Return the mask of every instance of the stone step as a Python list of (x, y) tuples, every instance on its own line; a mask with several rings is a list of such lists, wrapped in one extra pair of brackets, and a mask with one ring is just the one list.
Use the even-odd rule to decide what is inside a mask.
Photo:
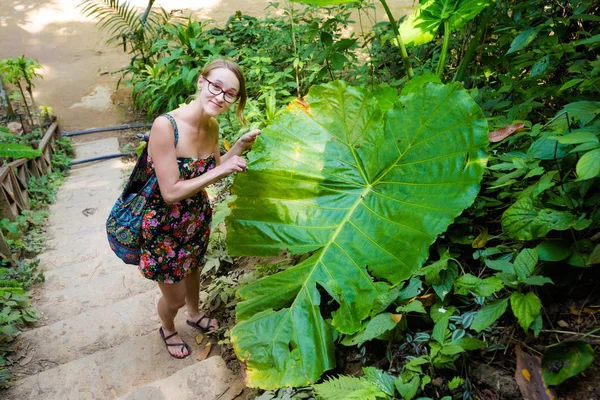
[(225, 367), (224, 362), (221, 357), (212, 357), (201, 363), (196, 363), (179, 371), (167, 378), (136, 389), (125, 395), (120, 397), (116, 400), (232, 400), (238, 397), (245, 389), (241, 379), (234, 377), (230, 371)]
[[(46, 251), (38, 256), (42, 268), (47, 271), (101, 258), (110, 260), (111, 258), (116, 262), (121, 262), (110, 248), (106, 238), (105, 227), (103, 226), (97, 226), (82, 228), (78, 231), (71, 234), (73, 238), (82, 238), (89, 237), (94, 239), (87, 242), (83, 241), (79, 242), (74, 241), (72, 245), (61, 245), (63, 238), (60, 238), (59, 233), (53, 234), (50, 238), (54, 243), (55, 249)], [(100, 240), (103, 235), (104, 239)], [(58, 234), (58, 237), (53, 237)]]
[[(61, 365), (53, 365), (45, 370), (40, 370), (37, 374), (18, 380), (12, 388), (4, 392), (2, 398), (8, 400), (101, 400), (117, 398), (143, 386), (157, 381), (161, 382), (181, 369), (194, 365), (194, 371), (205, 371), (202, 381), (189, 381), (189, 386), (199, 394), (205, 389), (211, 395), (213, 391), (226, 394), (228, 386), (237, 385), (235, 376), (227, 369), (219, 354), (220, 350), (218, 346), (213, 346), (212, 353), (218, 355), (199, 362), (197, 358), (202, 348), (196, 344), (191, 330), (180, 329), (180, 335), (192, 348), (192, 355), (185, 359), (175, 359), (169, 355), (162, 340), (156, 331), (140, 336), (126, 338), (113, 347), (87, 355), (81, 353), (71, 362)], [(218, 399), (218, 397), (204, 397), (201, 393), (197, 399)]]
[(32, 357), (25, 369), (16, 371), (26, 374), (35, 373), (53, 366), (65, 364), (89, 354), (110, 348), (134, 337), (144, 335), (157, 330), (160, 326), (156, 308), (156, 303), (159, 293), (158, 288), (120, 301), (109, 306), (90, 310), (75, 316), (68, 316), (60, 321), (24, 332), (18, 338), (18, 350), (13, 359)]
[(85, 283), (75, 287), (67, 286), (63, 289), (58, 289), (58, 285), (52, 284), (46, 274), (47, 284), (35, 291), (33, 297), (33, 301), (40, 314), (40, 320), (36, 326), (50, 325), (68, 316), (74, 316), (96, 308), (108, 306), (124, 299), (138, 295), (156, 288), (156, 283), (141, 276), (136, 266), (132, 265), (123, 265), (113, 270), (103, 269), (98, 271), (95, 277), (91, 278)]
[(94, 284), (93, 280), (97, 278), (112, 275), (117, 275), (124, 270), (131, 268), (137, 270), (137, 267), (133, 265), (129, 266), (123, 263), (115, 256), (113, 257), (102, 257), (94, 258), (78, 263), (69, 265), (59, 268), (48, 270), (44, 273), (45, 277), (45, 291), (54, 291)]
[(115, 137), (110, 137), (108, 138), (78, 143), (74, 145), (75, 155), (74, 161), (76, 161), (93, 158), (95, 157), (119, 153), (119, 148), (118, 139)]

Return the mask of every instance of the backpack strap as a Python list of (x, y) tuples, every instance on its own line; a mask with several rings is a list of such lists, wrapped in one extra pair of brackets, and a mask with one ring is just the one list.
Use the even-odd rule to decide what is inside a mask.
[(178, 128), (175, 120), (170, 114), (166, 113), (160, 115), (163, 116), (167, 118), (170, 122), (172, 126), (174, 131), (175, 142), (175, 147), (177, 146), (179, 134), (178, 133)]

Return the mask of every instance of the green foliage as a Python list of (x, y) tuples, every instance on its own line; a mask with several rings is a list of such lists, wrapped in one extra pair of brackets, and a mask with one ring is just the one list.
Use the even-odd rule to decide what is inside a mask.
[[(286, 250), (286, 265), (257, 264), (251, 273), (227, 271), (229, 256), (223, 248), (224, 231), (217, 229), (205, 273), (213, 279), (201, 294), (208, 308), (233, 307), (235, 290), (240, 284), (239, 323), (231, 336), (239, 358), (247, 361), (249, 382), (257, 386), (305, 385), (334, 365), (334, 342), (359, 347), (364, 360), (369, 340), (382, 340), (412, 352), (394, 385), (399, 397), (440, 396), (428, 387), (439, 368), (466, 371), (465, 357), (485, 341), (489, 351), (505, 348), (494, 325), (504, 315), (502, 325), (515, 323), (537, 335), (542, 328), (541, 300), (552, 270), (600, 264), (600, 247), (591, 240), (599, 226), (598, 196), (600, 108), (596, 99), (600, 85), (598, 5), (588, 1), (449, 1), (427, 0), (402, 25), (416, 31), (422, 45), (406, 32), (404, 39), (411, 43), (410, 62), (418, 76), (409, 81), (392, 23), (373, 20), (373, 3), (362, 1), (325, 8), (272, 4), (264, 19), (235, 13), (222, 29), (191, 20), (176, 24), (157, 24), (156, 34), (145, 42), (143, 56), (136, 54), (125, 71), (138, 105), (151, 117), (193, 98), (198, 70), (214, 57), (226, 57), (240, 63), (246, 74), (250, 98), (246, 109), (251, 128), (265, 129), (250, 156), (250, 172), (237, 178), (228, 236), (231, 253), (276, 254)], [(466, 155), (466, 147), (446, 142), (414, 149), (407, 144), (412, 136), (445, 131), (439, 111), (461, 110), (466, 101), (442, 103), (435, 111), (417, 103), (442, 82), (454, 79), (468, 88), (469, 103), (479, 104), (492, 130), (523, 122), (524, 130), (488, 146), (488, 168), (484, 171), (479, 196), (477, 185), (465, 187), (448, 178), (447, 169), (472, 168), (479, 182), (480, 159), (475, 156), (457, 161), (419, 162), (445, 147)], [(452, 213), (440, 211), (452, 197), (437, 185), (397, 192), (391, 189), (377, 203), (371, 198), (389, 167), (387, 155), (398, 145), (409, 165), (397, 169), (403, 183), (453, 182), (453, 194), (464, 192), (469, 199)], [(363, 89), (350, 95), (345, 110), (337, 93), (318, 87), (284, 110), (291, 99), (306, 95), (310, 87), (340, 78)], [(246, 130), (231, 112), (221, 117), (224, 151)], [(448, 382), (448, 390), (461, 390), (466, 400), (475, 396), (467, 373)], [(352, 12), (374, 24), (368, 32), (347, 34)], [(393, 395), (373, 375), (365, 377), (387, 396)], [(389, 142), (372, 140), (385, 119), (383, 130)], [(264, 395), (283, 399), (292, 395), (284, 389)], [(471, 109), (479, 122), (482, 131), (488, 131), (478, 108)], [(290, 267), (288, 261), (305, 252), (300, 264)], [(436, 230), (421, 241), (421, 234), (438, 222)], [(313, 2), (319, 6), (346, 3), (323, 0)], [(433, 300), (434, 306), (419, 302), (417, 295)], [(337, 134), (348, 128), (351, 140)], [(282, 370), (294, 377), (282, 382)], [(404, 106), (404, 118), (398, 117), (397, 108)], [(400, 239), (422, 250), (414, 251)], [(399, 90), (404, 100), (396, 103)], [(458, 215), (474, 199), (472, 206)], [(433, 243), (431, 255), (426, 250)]]
[[(320, 296), (316, 285), (323, 287), (340, 305), (330, 322), (340, 333), (355, 334), (373, 309), (375, 299), (389, 289), (385, 282), (373, 282), (369, 274), (395, 284), (410, 277), (424, 260), (430, 243), (475, 196), (485, 159), (481, 149), (485, 144), (485, 124), (469, 96), (454, 86), (428, 84), (421, 93), (402, 97), (395, 103), (394, 110), (383, 116), (375, 99), (368, 92), (336, 83), (313, 88), (304, 102), (293, 102), (275, 124), (264, 131), (250, 156), (249, 172), (235, 178), (237, 200), (231, 204), (232, 214), (228, 219), (228, 249), (233, 254), (270, 255), (287, 248), (293, 253), (315, 252), (312, 256), (293, 268), (251, 284), (239, 291), (242, 301), (237, 307), (238, 324), (232, 332), (232, 341), (238, 357), (248, 360), (248, 382), (266, 388), (307, 383), (306, 376), (313, 381), (333, 364), (331, 327), (319, 312)], [(285, 350), (276, 345), (268, 354), (258, 348), (273, 346), (273, 332), (278, 332), (277, 342), (285, 343)], [(438, 187), (439, 196), (430, 196), (429, 186)], [(279, 151), (272, 153), (270, 141), (277, 142)], [(415, 118), (417, 114), (429, 115), (425, 121)], [(301, 332), (310, 342), (299, 341)], [(303, 354), (299, 360), (294, 355), (295, 351)], [(303, 371), (292, 375), (289, 370)], [(431, 171), (438, 173), (433, 180)], [(435, 127), (428, 124), (435, 119)]]
[(331, 400), (370, 400), (387, 399), (389, 397), (379, 389), (377, 385), (370, 381), (363, 378), (342, 376), (335, 378), (314, 386), (317, 394), (320, 398)]
[(400, 33), (405, 43), (417, 45), (423, 44), (433, 40), (440, 26), (445, 23), (448, 23), (449, 32), (454, 32), (460, 29), (468, 22), (474, 18), (486, 7), (490, 4), (490, 1), (478, 0), (428, 0), (421, 3), (410, 17), (404, 21), (400, 27)]
[(590, 366), (594, 360), (594, 352), (591, 346), (587, 343), (583, 341), (569, 341), (556, 344), (547, 348), (543, 355), (542, 362), (542, 371), (545, 382), (549, 385), (559, 385), (567, 379), (577, 375)]
[(38, 318), (37, 311), (31, 306), (29, 293), (25, 290), (33, 284), (43, 281), (43, 275), (37, 271), (38, 262), (31, 263), (25, 262), (17, 262), (15, 266), (8, 266), (4, 259), (0, 268), (0, 388), (5, 387), (7, 380), (10, 376), (9, 371), (3, 368), (6, 364), (5, 357), (12, 352), (12, 343), (14, 339), (25, 325), (36, 322)]
[(32, 147), (17, 143), (5, 143), (0, 142), (0, 157), (5, 158), (17, 159), (20, 158), (35, 158), (41, 156), (41, 151), (38, 149), (33, 149)]

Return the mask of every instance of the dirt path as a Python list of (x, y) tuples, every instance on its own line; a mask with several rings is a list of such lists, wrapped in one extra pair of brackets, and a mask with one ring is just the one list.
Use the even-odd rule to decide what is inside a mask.
[[(38, 60), (45, 67), (41, 73), (45, 79), (37, 81), (34, 95), (39, 103), (53, 107), (63, 130), (67, 131), (76, 129), (111, 125), (130, 121), (133, 117), (128, 115), (119, 105), (130, 97), (128, 89), (115, 90), (120, 74), (110, 74), (128, 64), (129, 58), (120, 48), (108, 47), (105, 43), (107, 36), (98, 32), (93, 21), (82, 17), (76, 7), (78, 0), (1, 0), (0, 5), (0, 58), (25, 55)], [(263, 16), (270, 0), (160, 0), (154, 3), (167, 9), (185, 9), (202, 19), (212, 19), (222, 25), (237, 9), (252, 16)], [(396, 17), (409, 13), (413, 0), (396, 0), (389, 3)], [(131, 4), (141, 7), (146, 6), (146, 0), (130, 0)], [(385, 14), (379, 7), (377, 15), (383, 18)]]

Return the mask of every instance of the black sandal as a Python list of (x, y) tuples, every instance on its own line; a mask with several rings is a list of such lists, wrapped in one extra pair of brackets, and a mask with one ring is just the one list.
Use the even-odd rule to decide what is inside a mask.
[[(191, 355), (191, 350), (189, 346), (184, 342), (178, 343), (168, 343), (167, 340), (173, 337), (179, 333), (176, 332), (166, 337), (165, 336), (164, 332), (162, 327), (160, 327), (159, 332), (167, 348), (168, 353), (173, 357), (178, 359), (182, 359), (186, 358)], [(176, 346), (181, 346), (181, 350), (183, 350), (183, 348), (187, 348), (188, 354), (180, 356), (175, 355), (173, 354), (169, 351), (169, 347), (173, 347)]]
[[(203, 315), (199, 320), (195, 322), (195, 323), (189, 320), (186, 320), (186, 323), (191, 326), (203, 333), (208, 333), (213, 331), (217, 329), (219, 327), (211, 329), (210, 330), (211, 324), (211, 322), (214, 321), (218, 324), (218, 320), (214, 319), (215, 318), (210, 318), (205, 315)], [(200, 324), (204, 319), (208, 319), (208, 324), (207, 322), (206, 328), (201, 326)]]

